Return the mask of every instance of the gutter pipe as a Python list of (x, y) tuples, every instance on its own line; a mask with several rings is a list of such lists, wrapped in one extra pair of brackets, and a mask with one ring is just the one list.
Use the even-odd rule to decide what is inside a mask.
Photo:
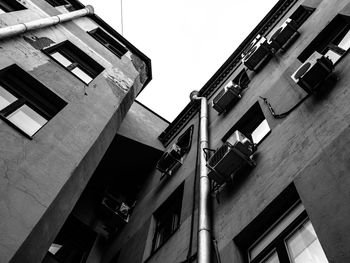
[(94, 13), (94, 9), (91, 5), (87, 5), (85, 8), (71, 12), (57, 15), (28, 22), (14, 25), (6, 27), (0, 28), (0, 39), (2, 39), (20, 34), (28, 31), (46, 27), (56, 25), (60, 23), (75, 19), (81, 17), (89, 15)]
[(199, 189), (199, 207), (198, 226), (197, 251), (198, 255), (197, 262), (200, 263), (210, 263), (211, 259), (211, 227), (210, 204), (210, 181), (208, 177), (208, 169), (206, 166), (206, 158), (203, 149), (208, 147), (208, 108), (207, 101), (206, 97), (198, 97), (199, 91), (193, 91), (190, 95), (192, 101), (201, 100), (200, 117), (200, 136), (199, 140), (200, 154), (200, 166)]

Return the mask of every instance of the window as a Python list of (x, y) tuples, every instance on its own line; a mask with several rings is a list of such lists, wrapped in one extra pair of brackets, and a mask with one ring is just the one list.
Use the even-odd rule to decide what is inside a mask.
[(315, 231), (302, 203), (301, 202), (293, 184), (291, 184), (256, 217), (234, 240), (241, 250), (247, 263), (329, 263), (324, 253)]
[(120, 58), (127, 52), (127, 49), (112, 37), (110, 35), (100, 28), (97, 28), (87, 33), (89, 33), (93, 38), (94, 38), (108, 49), (113, 53)]
[(156, 251), (159, 247), (165, 243), (180, 226), (180, 221), (182, 201), (184, 185), (183, 182), (171, 195), (157, 210), (154, 214), (155, 224), (155, 230), (152, 247), (152, 252)]
[(46, 0), (48, 3), (55, 7), (58, 6), (66, 5), (70, 5), (69, 1), (67, 0)]
[(319, 52), (327, 57), (335, 64), (346, 54), (350, 47), (350, 26), (349, 17), (342, 15), (337, 15), (320, 33), (298, 57), (299, 61), (305, 62), (307, 59), (315, 51)]
[(250, 80), (245, 69), (241, 70), (243, 71), (240, 71), (238, 75), (232, 80), (234, 84), (235, 83), (237, 84), (242, 88), (240, 89), (244, 89), (247, 88), (249, 83), (250, 83)]
[(157, 163), (157, 169), (163, 173), (161, 177), (162, 180), (166, 174), (172, 175), (182, 164), (182, 157), (187, 153), (188, 153), (191, 147), (193, 131), (194, 127), (192, 124), (178, 139), (177, 142), (172, 145), (162, 156)]
[(302, 263), (327, 263), (328, 261), (323, 251), (314, 229), (306, 213), (303, 204), (298, 201), (283, 217), (277, 221), (273, 227), (248, 249), (248, 254), (249, 262), (254, 263), (277, 263), (281, 262)]
[(254, 143), (258, 144), (269, 134), (271, 130), (258, 102), (256, 102), (248, 111), (225, 135), (222, 139), (223, 142), (226, 142), (229, 137), (237, 130), (244, 134), (248, 138)]
[(0, 0), (0, 14), (2, 14), (8, 12), (17, 11), (26, 9), (25, 7), (20, 4), (20, 3), (15, 0)]
[(90, 57), (78, 48), (68, 41), (64, 42), (44, 50), (44, 52), (48, 55), (55, 61), (65, 68), (82, 81), (87, 85), (105, 69)]
[(0, 71), (0, 118), (30, 137), (31, 137), (67, 104), (67, 103), (60, 98), (48, 89), (42, 84), (16, 65), (13, 65)]
[(301, 5), (294, 11), (294, 13), (289, 17), (294, 21), (295, 21), (298, 28), (304, 23), (313, 12), (316, 9), (314, 8), (309, 7)]

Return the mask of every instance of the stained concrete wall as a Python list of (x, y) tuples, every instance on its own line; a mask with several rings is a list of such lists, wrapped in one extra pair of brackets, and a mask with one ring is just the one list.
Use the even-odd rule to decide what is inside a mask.
[[(64, 108), (30, 139), (24, 136), (4, 122), (0, 120), (0, 215), (1, 219), (0, 230), (0, 262), (40, 262), (80, 195), (101, 158), (115, 135), (121, 122), (143, 84), (139, 78), (142, 73), (132, 59), (139, 59), (129, 52), (120, 59), (116, 57), (85, 32), (78, 23), (90, 28), (97, 26), (87, 18), (83, 18), (78, 21), (70, 22), (30, 32), (0, 41), (0, 69), (15, 63), (68, 103)], [(104, 71), (99, 74), (88, 86), (43, 53), (41, 49), (57, 44), (68, 39), (103, 67)], [(33, 20), (55, 14), (59, 12), (44, 1), (37, 1), (19, 1), (28, 9), (0, 15), (0, 26), (3, 27)]]
[[(350, 258), (348, 232), (350, 225), (348, 218), (350, 206), (349, 201), (349, 193), (350, 181), (347, 176), (350, 172), (349, 160), (350, 152), (347, 146), (349, 141), (350, 109), (348, 105), (350, 94), (348, 87), (350, 80), (350, 55), (345, 56), (335, 67), (335, 74), (339, 79), (327, 95), (321, 98), (311, 97), (284, 119), (274, 119), (258, 96), (267, 97), (277, 113), (285, 112), (307, 94), (291, 80), (290, 76), (301, 64), (297, 57), (327, 24), (339, 13), (350, 15), (348, 1), (344, 0), (330, 1), (298, 1), (279, 22), (276, 28), (302, 3), (311, 7), (316, 7), (315, 11), (299, 29), (301, 35), (286, 52), (276, 54), (259, 73), (248, 72), (251, 81), (241, 100), (228, 113), (218, 116), (217, 112), (211, 108), (209, 112), (210, 134), (210, 148), (215, 149), (221, 145), (221, 139), (238, 120), (258, 101), (271, 128), (271, 132), (259, 146), (257, 154), (257, 166), (248, 174), (230, 187), (223, 188), (219, 195), (220, 203), (213, 197), (213, 234), (217, 240), (222, 263), (231, 262), (243, 263), (240, 250), (233, 240), (250, 223), (290, 184), (294, 183), (297, 191), (316, 230), (329, 262), (348, 262)], [(196, 159), (197, 136), (195, 132), (191, 151), (185, 159), (183, 164), (176, 174), (164, 180), (160, 180), (160, 173), (156, 170), (142, 191), (141, 198), (128, 225), (107, 251), (103, 262), (108, 262), (117, 251), (121, 251), (120, 262), (180, 262), (186, 258), (189, 241), (192, 195), (184, 193), (181, 226), (166, 243), (154, 254), (150, 256), (150, 243), (154, 233), (152, 227), (153, 213), (177, 187), (185, 179), (185, 189), (192, 193)], [(224, 85), (244, 68), (240, 66), (232, 72)], [(139, 247), (144, 247), (143, 251), (127, 250), (136, 241)], [(139, 230), (148, 228), (148, 238), (139, 235)], [(180, 134), (193, 123), (197, 131), (197, 115)], [(192, 254), (197, 252), (194, 246)]]

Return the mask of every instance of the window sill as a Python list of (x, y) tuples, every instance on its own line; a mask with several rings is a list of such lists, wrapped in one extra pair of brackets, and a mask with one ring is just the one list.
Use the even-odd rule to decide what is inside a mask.
[(158, 248), (151, 252), (151, 253), (148, 257), (144, 262), (145, 263), (149, 262), (153, 256), (154, 255), (169, 241), (180, 228), (181, 224), (179, 224), (179, 225), (172, 233)]

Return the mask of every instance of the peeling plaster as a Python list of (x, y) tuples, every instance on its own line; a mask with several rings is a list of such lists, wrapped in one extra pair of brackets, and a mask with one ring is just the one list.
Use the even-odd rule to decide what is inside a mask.
[(32, 37), (23, 36), (23, 39), (33, 47), (38, 50), (40, 50), (44, 48), (48, 47), (52, 44), (55, 44), (55, 42), (49, 38), (45, 37), (30, 36)]
[(112, 69), (113, 72), (107, 72), (111, 70), (106, 70), (104, 73), (104, 77), (110, 82), (111, 82), (116, 86), (126, 93), (127, 93), (132, 85), (133, 81), (129, 78), (125, 76), (122, 72), (115, 68)]

